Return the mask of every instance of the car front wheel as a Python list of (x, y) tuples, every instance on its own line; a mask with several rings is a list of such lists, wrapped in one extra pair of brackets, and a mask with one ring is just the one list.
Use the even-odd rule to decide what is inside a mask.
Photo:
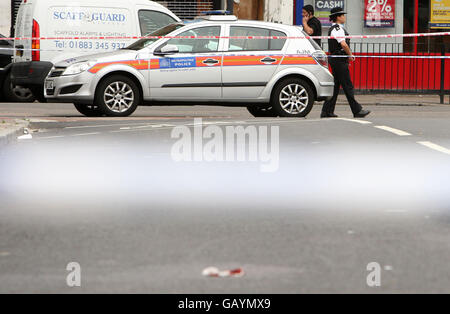
[(314, 94), (310, 85), (302, 79), (294, 78), (289, 78), (282, 81), (276, 86), (272, 96), (271, 103), (274, 110), (282, 117), (304, 117), (308, 115), (312, 108), (314, 103)]
[(135, 82), (128, 77), (117, 75), (118, 76), (113, 76), (106, 79), (101, 82), (96, 93), (95, 104), (104, 113), (108, 116), (124, 117), (132, 114), (136, 110), (140, 100), (140, 92)]

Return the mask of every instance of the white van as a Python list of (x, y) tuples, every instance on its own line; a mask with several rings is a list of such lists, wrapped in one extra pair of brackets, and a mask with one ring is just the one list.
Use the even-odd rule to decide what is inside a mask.
[[(178, 17), (162, 5), (148, 0), (81, 0), (77, 1), (57, 0), (23, 0), (18, 12), (15, 29), (15, 37), (27, 38), (46, 37), (54, 38), (59, 37), (117, 37), (144, 36), (171, 23), (181, 21)], [(95, 39), (34, 40), (28, 39), (15, 41), (15, 47), (16, 51), (11, 69), (11, 78), (12, 84), (26, 87), (31, 89), (38, 100), (46, 101), (43, 95), (43, 87), (45, 78), (55, 63), (82, 55), (112, 51), (126, 47), (135, 39), (113, 39), (115, 40)]]

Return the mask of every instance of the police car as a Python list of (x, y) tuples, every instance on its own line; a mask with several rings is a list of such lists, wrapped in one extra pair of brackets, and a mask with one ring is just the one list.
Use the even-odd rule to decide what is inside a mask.
[[(258, 116), (304, 117), (309, 113), (315, 101), (329, 99), (333, 93), (333, 77), (329, 71), (326, 55), (314, 41), (306, 38), (300, 27), (257, 21), (239, 20), (233, 15), (209, 15), (200, 17), (189, 23), (173, 23), (154, 32), (151, 36), (190, 37), (180, 38), (142, 39), (121, 50), (69, 59), (56, 64), (47, 77), (45, 83), (45, 94), (47, 98), (74, 103), (77, 110), (87, 116), (127, 116), (132, 114), (139, 105), (182, 104), (209, 104), (246, 106), (251, 114)], [(247, 38), (253, 36), (273, 36), (282, 38), (262, 39)]]

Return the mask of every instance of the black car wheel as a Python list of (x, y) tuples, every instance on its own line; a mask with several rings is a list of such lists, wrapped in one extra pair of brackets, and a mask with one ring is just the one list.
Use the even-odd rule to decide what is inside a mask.
[(282, 117), (304, 117), (308, 115), (312, 108), (314, 103), (314, 94), (310, 85), (302, 79), (294, 78), (289, 78), (282, 81), (276, 86), (272, 95), (271, 104), (276, 112)]
[(99, 85), (96, 93), (95, 102), (102, 112), (109, 116), (123, 117), (131, 115), (137, 108), (140, 101), (140, 92), (138, 87), (132, 79), (121, 75), (117, 75), (104, 79)]
[(31, 90), (30, 89), (19, 86), (14, 86), (11, 82), (10, 73), (8, 73), (5, 78), (2, 89), (5, 100), (11, 102), (19, 102), (30, 103), (35, 101), (36, 99)]

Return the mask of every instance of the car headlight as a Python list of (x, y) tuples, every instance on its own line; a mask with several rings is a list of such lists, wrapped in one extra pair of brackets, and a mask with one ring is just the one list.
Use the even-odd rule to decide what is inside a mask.
[(63, 74), (64, 75), (73, 75), (82, 73), (86, 71), (95, 65), (97, 63), (94, 61), (87, 61), (89, 62), (84, 62), (76, 63), (67, 67)]

